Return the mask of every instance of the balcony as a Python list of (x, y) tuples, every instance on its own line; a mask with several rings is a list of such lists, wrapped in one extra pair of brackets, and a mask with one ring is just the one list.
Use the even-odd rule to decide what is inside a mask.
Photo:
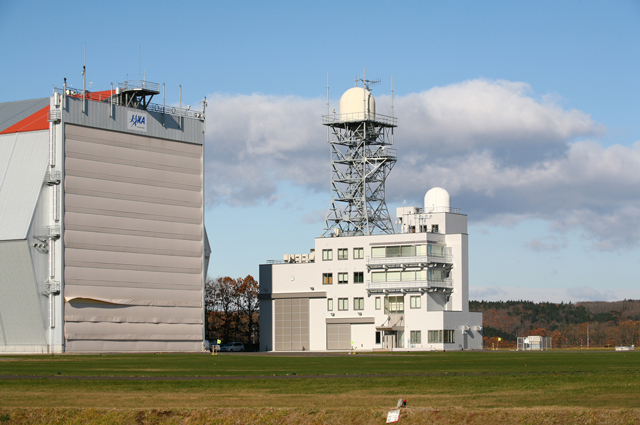
[(417, 281), (374, 282), (366, 281), (366, 288), (368, 292), (399, 292), (403, 291), (408, 292), (434, 292), (440, 290), (444, 292), (451, 292), (453, 289), (453, 279), (449, 278), (437, 279)]
[(422, 269), (435, 266), (439, 264), (444, 265), (448, 265), (452, 264), (452, 255), (448, 254), (442, 255), (415, 256), (409, 257), (393, 257), (375, 258), (367, 257), (366, 260), (367, 267), (369, 271), (373, 269), (396, 269), (417, 268)]

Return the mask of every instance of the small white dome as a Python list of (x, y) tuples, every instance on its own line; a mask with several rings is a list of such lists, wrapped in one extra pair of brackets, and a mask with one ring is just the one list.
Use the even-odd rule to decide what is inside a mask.
[(436, 187), (429, 190), (426, 194), (424, 198), (424, 208), (425, 212), (436, 211), (449, 211), (450, 207), (450, 195), (444, 188)]
[(345, 92), (341, 97), (339, 110), (340, 114), (349, 114), (353, 113), (360, 114), (364, 112), (372, 114), (375, 114), (375, 102), (374, 98), (370, 92), (364, 88), (360, 87), (353, 87)]

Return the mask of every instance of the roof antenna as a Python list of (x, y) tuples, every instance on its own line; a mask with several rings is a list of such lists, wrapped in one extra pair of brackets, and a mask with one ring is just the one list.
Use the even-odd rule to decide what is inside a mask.
[(86, 41), (84, 44), (84, 62), (82, 74), (83, 78), (82, 102), (82, 111), (83, 115), (85, 113), (85, 109), (86, 83)]

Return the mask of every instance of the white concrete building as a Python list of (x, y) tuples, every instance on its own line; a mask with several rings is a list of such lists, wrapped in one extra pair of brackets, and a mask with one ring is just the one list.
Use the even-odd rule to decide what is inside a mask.
[[(302, 351), (401, 349), (406, 350), (457, 350), (482, 348), (482, 313), (468, 312), (468, 249), (467, 216), (451, 208), (449, 194), (443, 188), (433, 188), (426, 193), (423, 207), (404, 207), (396, 209), (399, 233), (372, 234), (365, 229), (374, 228), (390, 229), (383, 223), (368, 224), (370, 217), (354, 216), (351, 207), (349, 217), (335, 205), (336, 201), (352, 202), (357, 196), (339, 188), (341, 200), (334, 193), (323, 237), (317, 238), (309, 254), (284, 255), (283, 260), (260, 265), (260, 349), (268, 351)], [(353, 94), (351, 89), (342, 98), (340, 115), (324, 121), (343, 125), (351, 134), (349, 140), (366, 139), (371, 127), (379, 134), (381, 127), (395, 127), (395, 118), (377, 115), (368, 108), (364, 111), (344, 110), (344, 98)], [(353, 142), (363, 155), (353, 155), (353, 151), (337, 155), (344, 164), (344, 158), (370, 156), (376, 159), (389, 155), (388, 142), (378, 139), (375, 144)], [(374, 104), (369, 91), (361, 89), (367, 101), (357, 105)], [(382, 184), (381, 199), (384, 204), (384, 178), (376, 182), (378, 189)], [(395, 151), (389, 159), (395, 163)], [(370, 183), (363, 179), (361, 188)], [(362, 197), (372, 192), (364, 189)], [(379, 220), (389, 220), (381, 213)], [(359, 209), (366, 213), (372, 207)]]

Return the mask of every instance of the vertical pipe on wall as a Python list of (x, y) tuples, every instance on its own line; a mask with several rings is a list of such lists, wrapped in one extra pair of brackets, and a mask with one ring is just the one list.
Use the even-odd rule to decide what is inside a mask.
[(111, 83), (110, 94), (110, 118), (113, 118), (113, 95), (114, 97), (113, 88), (113, 83)]
[(58, 202), (59, 204), (58, 197), (58, 190), (59, 185), (54, 185), (52, 186), (53, 192), (53, 218), (55, 222), (59, 222), (59, 215)]
[(180, 120), (179, 124), (179, 128), (182, 129), (182, 95), (181, 84), (179, 87), (179, 99), (180, 104), (179, 119)]
[(55, 239), (50, 239), (49, 250), (49, 278), (53, 280), (55, 276)]
[(53, 122), (49, 122), (49, 165), (51, 168), (55, 167), (55, 158), (54, 137), (54, 126)]

